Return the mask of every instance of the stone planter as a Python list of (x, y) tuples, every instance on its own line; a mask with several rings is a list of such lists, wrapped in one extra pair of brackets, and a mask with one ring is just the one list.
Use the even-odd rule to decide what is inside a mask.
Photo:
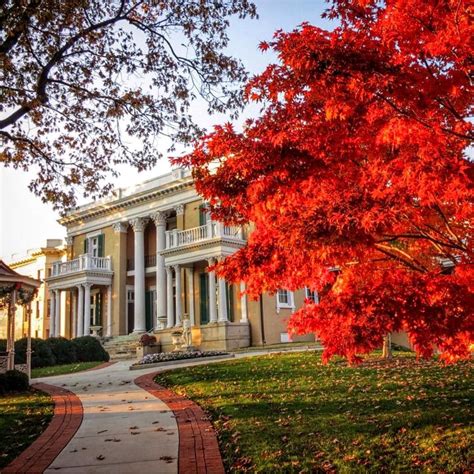
[(158, 343), (155, 344), (150, 346), (138, 346), (136, 349), (137, 358), (141, 359), (142, 358), (146, 355), (160, 352), (162, 346)]
[(180, 351), (182, 350), (181, 347), (183, 343), (182, 333), (177, 333), (177, 332), (171, 334), (172, 344), (176, 347), (174, 347), (173, 351)]

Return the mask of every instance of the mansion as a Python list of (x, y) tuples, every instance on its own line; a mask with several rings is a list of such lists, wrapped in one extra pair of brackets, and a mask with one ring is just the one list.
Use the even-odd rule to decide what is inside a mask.
[[(45, 279), (48, 287), (50, 301), (49, 336), (60, 335), (71, 337), (93, 334), (109, 338), (153, 331), (164, 350), (172, 350), (171, 335), (185, 318), (189, 318), (192, 326), (193, 345), (203, 350), (231, 350), (244, 347), (289, 342), (286, 326), (291, 313), (307, 298), (318, 298), (304, 289), (295, 293), (284, 290), (278, 291), (276, 295), (263, 295), (259, 301), (251, 301), (245, 296), (245, 284), (230, 284), (206, 268), (218, 260), (232, 254), (245, 245), (248, 234), (247, 228), (228, 227), (211, 219), (202, 200), (197, 194), (190, 171), (179, 169), (132, 187), (118, 190), (111, 197), (74, 209), (59, 221), (68, 230), (63, 257), (52, 264)], [(300, 341), (314, 341), (313, 335), (295, 338)]]

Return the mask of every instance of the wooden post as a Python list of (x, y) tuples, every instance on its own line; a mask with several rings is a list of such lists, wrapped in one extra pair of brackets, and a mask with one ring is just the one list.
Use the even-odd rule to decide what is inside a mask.
[(7, 370), (14, 370), (15, 366), (15, 344), (14, 346), (15, 338), (15, 334), (16, 300), (16, 289), (14, 289), (11, 295), (8, 314), (9, 314), (9, 327), (8, 348), (9, 346), (8, 353)]
[(26, 309), (27, 311), (27, 321), (28, 323), (27, 342), (26, 360), (27, 370), (28, 380), (30, 383), (31, 379), (31, 352), (32, 354), (31, 345), (31, 312), (32, 314), (31, 307), (31, 302), (29, 302)]

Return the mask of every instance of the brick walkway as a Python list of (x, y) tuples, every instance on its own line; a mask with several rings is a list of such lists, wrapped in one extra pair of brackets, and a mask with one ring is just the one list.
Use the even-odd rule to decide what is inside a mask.
[(224, 468), (215, 432), (210, 422), (201, 408), (190, 400), (155, 383), (153, 379), (160, 372), (156, 372), (141, 376), (134, 380), (135, 384), (161, 400), (173, 411), (178, 425), (179, 439), (178, 474), (224, 474)]
[(44, 432), (18, 457), (2, 470), (3, 473), (42, 473), (60, 453), (73, 437), (81, 424), (83, 417), (83, 408), (80, 399), (73, 393), (63, 388), (41, 383), (37, 383), (34, 387), (51, 395), (54, 401), (54, 414), (52, 420)]

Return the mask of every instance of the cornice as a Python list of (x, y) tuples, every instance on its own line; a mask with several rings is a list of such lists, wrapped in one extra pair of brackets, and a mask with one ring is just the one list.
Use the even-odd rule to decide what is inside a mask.
[(97, 206), (92, 206), (85, 209), (79, 208), (66, 216), (58, 220), (59, 224), (66, 226), (84, 221), (91, 220), (101, 216), (109, 215), (134, 206), (143, 203), (153, 200), (159, 197), (175, 194), (185, 189), (193, 187), (194, 183), (191, 177), (185, 181), (162, 189), (149, 190), (112, 201), (109, 203), (98, 203)]
[(246, 241), (239, 241), (231, 239), (227, 239), (224, 237), (220, 237), (211, 239), (200, 241), (181, 246), (163, 250), (159, 253), (164, 257), (167, 257), (184, 253), (187, 253), (191, 251), (206, 248), (211, 248), (217, 245), (224, 245), (232, 248), (239, 249), (245, 246)]

